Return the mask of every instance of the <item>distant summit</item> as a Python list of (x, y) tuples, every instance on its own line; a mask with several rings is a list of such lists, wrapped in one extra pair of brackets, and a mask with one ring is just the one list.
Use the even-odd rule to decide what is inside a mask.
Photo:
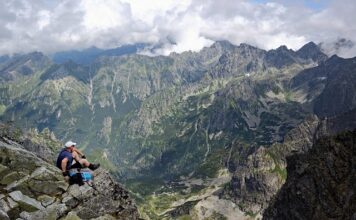
[(64, 51), (55, 53), (52, 58), (53, 61), (58, 64), (62, 64), (65, 63), (70, 60), (78, 64), (84, 65), (88, 65), (89, 64), (97, 58), (101, 56), (120, 56), (124, 55), (133, 54), (144, 48), (144, 47), (148, 45), (141, 43), (136, 43), (138, 44), (128, 45), (123, 45), (123, 46), (112, 49), (106, 49), (108, 50), (98, 48), (96, 47), (92, 47), (80, 51), (76, 50)]
[(41, 70), (49, 65), (50, 65), (50, 59), (40, 52), (32, 52), (32, 53), (21, 55), (14, 55), (13, 57), (3, 56), (0, 63), (0, 81), (9, 81), (17, 79), (19, 77), (33, 74), (37, 71)]
[(217, 41), (210, 47), (219, 47), (227, 49), (230, 49), (236, 47), (235, 45), (234, 45), (230, 42), (226, 40), (220, 40), (222, 41)]

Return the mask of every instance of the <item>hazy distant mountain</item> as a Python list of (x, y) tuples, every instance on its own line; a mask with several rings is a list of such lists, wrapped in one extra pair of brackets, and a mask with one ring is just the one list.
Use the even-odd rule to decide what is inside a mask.
[(31, 75), (39, 71), (42, 71), (50, 65), (51, 60), (40, 52), (34, 52), (29, 54), (21, 55), (16, 55), (10, 58), (6, 56), (0, 64), (0, 81), (10, 81), (15, 80), (24, 76)]
[(55, 53), (52, 57), (52, 59), (55, 63), (60, 64), (64, 63), (71, 60), (72, 61), (78, 64), (87, 65), (89, 64), (97, 58), (101, 56), (120, 56), (124, 55), (133, 54), (142, 49), (148, 45), (141, 43), (137, 43), (139, 44), (129, 45), (125, 45), (117, 48), (104, 50), (106, 49), (101, 49), (94, 47), (93, 47), (79, 51), (78, 50), (64, 51)]
[(0, 56), (0, 64), (6, 61), (10, 58), (8, 55), (2, 55), (4, 56)]

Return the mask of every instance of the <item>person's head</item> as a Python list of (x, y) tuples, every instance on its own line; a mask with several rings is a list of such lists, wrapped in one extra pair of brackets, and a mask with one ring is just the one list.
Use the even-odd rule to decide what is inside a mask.
[(76, 143), (71, 141), (69, 141), (65, 143), (65, 146), (68, 151), (73, 152), (73, 149), (76, 145)]

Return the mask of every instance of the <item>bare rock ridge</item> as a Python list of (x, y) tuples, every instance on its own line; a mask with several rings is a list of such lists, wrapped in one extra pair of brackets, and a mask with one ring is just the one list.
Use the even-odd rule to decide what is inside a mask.
[(288, 178), (274, 200), (264, 212), (264, 219), (354, 219), (356, 216), (356, 189), (355, 185), (356, 179), (356, 171), (355, 167), (356, 161), (356, 129), (353, 132), (349, 131), (331, 137), (319, 139), (313, 147), (308, 153), (297, 154), (287, 157), (287, 166)]
[[(47, 146), (29, 148), (29, 145), (38, 146), (27, 137), (25, 139), (16, 129), (9, 132), (3, 132), (6, 126), (2, 125), (2, 136), (0, 138), (0, 220), (15, 219), (35, 220), (43, 219), (139, 219), (137, 208), (131, 199), (127, 191), (111, 177), (109, 173), (103, 169), (99, 169), (94, 173), (95, 179), (95, 187), (91, 187), (87, 183), (82, 186), (74, 185), (69, 186), (64, 180), (59, 169), (55, 167), (53, 162), (47, 162), (41, 158), (44, 148), (51, 151)], [(26, 149), (32, 149), (32, 152)], [(26, 147), (22, 144), (25, 143)]]

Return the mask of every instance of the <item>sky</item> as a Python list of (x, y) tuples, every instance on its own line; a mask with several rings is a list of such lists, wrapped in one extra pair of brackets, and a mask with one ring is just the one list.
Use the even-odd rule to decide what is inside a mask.
[(247, 43), (268, 50), (284, 45), (294, 50), (311, 41), (321, 44), (322, 48), (331, 55), (335, 53), (343, 57), (356, 57), (356, 4), (355, 0), (277, 0), (273, 1), (261, 0), (31, 0), (9, 0), (3, 1), (0, 10), (0, 55), (38, 51), (50, 54), (55, 52), (75, 49), (79, 50), (94, 46), (101, 48), (114, 48), (126, 44), (147, 43), (155, 46), (150, 55), (168, 55), (172, 52), (197, 51), (210, 45), (217, 40), (227, 40), (234, 44)]

